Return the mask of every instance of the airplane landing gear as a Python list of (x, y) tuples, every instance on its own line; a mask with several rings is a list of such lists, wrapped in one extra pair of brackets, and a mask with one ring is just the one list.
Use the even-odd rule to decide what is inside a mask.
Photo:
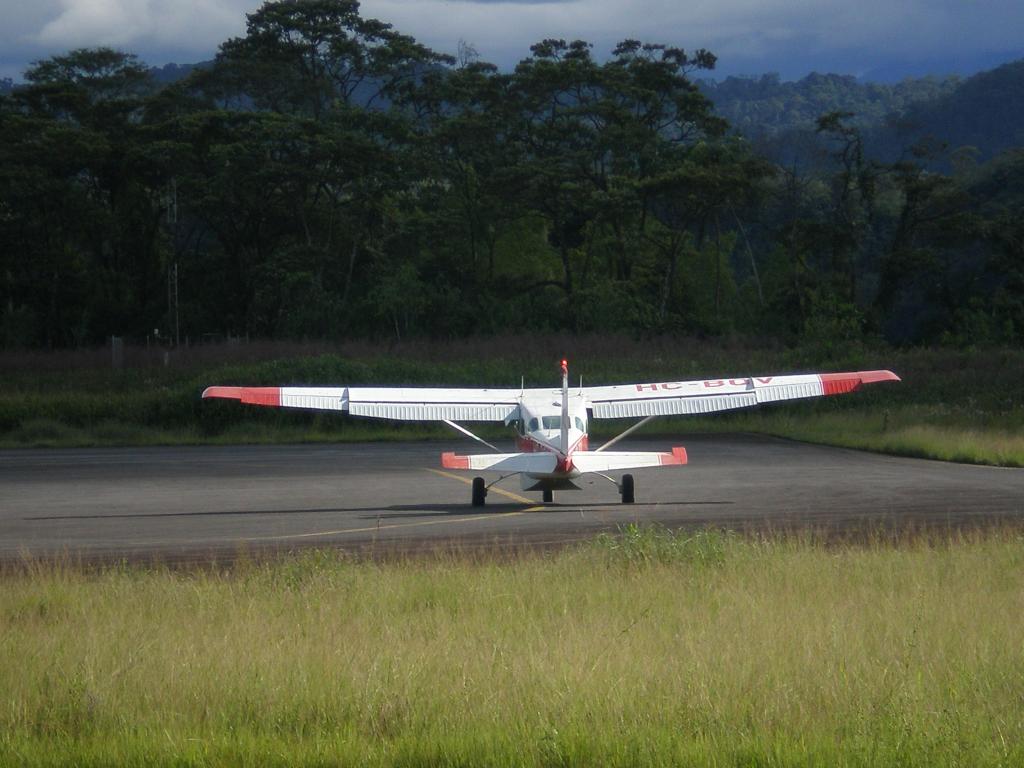
[(621, 497), (621, 502), (624, 504), (631, 504), (635, 502), (634, 491), (634, 478), (632, 474), (624, 474), (619, 489)]
[(544, 489), (542, 492), (542, 498), (544, 503), (549, 503), (553, 502), (553, 491), (550, 489)]
[(472, 483), (472, 506), (477, 507), (484, 506), (487, 493), (484, 477), (474, 477)]

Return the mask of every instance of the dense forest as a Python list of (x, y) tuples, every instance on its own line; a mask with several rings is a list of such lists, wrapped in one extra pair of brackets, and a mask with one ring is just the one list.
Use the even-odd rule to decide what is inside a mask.
[(885, 123), (893, 115), (902, 113), (912, 105), (932, 100), (954, 92), (962, 82), (956, 77), (907, 79), (895, 84), (865, 83), (850, 75), (812, 73), (798, 81), (782, 81), (777, 73), (755, 77), (730, 76), (719, 82), (706, 78), (697, 80), (701, 90), (711, 99), (718, 114), (728, 120), (731, 126), (751, 139), (799, 129), (813, 128), (819, 116), (835, 111), (852, 112), (848, 122), (862, 129), (869, 129)]
[(179, 342), (226, 336), (311, 339), (453, 337), (509, 331), (742, 333), (832, 343), (874, 336), (898, 343), (1019, 343), (1024, 335), (1024, 161), (1019, 132), (1024, 62), (969, 79), (871, 87), (827, 75), (785, 85), (772, 78), (709, 85), (700, 78), (716, 65), (712, 52), (627, 40), (605, 53), (582, 41), (543, 40), (509, 73), (482, 61), (468, 44), (452, 55), (435, 52), (385, 24), (362, 16), (355, 0), (267, 3), (248, 16), (247, 35), (223, 42), (212, 64), (159, 78), (133, 55), (102, 48), (77, 50), (36, 63), (25, 73), (26, 83), (0, 96), (0, 346), (9, 347), (95, 346), (111, 335)]
[(731, 128), (754, 142), (757, 153), (788, 165), (814, 166), (825, 151), (816, 127), (819, 116), (838, 111), (850, 113), (845, 122), (861, 132), (865, 154), (877, 161), (896, 162), (917, 144), (931, 144), (947, 151), (932, 152), (925, 165), (930, 171), (954, 172), (956, 163), (987, 161), (1003, 152), (1024, 145), (1024, 61), (1016, 61), (961, 81), (958, 77), (908, 79), (893, 85), (860, 82), (852, 76), (813, 74), (795, 82), (782, 82), (776, 74), (750, 78), (729, 77), (720, 83), (705, 79), (697, 81), (703, 92), (712, 100), (716, 113), (729, 121)]

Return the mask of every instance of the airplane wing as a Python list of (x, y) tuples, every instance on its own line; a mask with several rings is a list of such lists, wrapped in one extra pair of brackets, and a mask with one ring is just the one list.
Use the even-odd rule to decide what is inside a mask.
[(775, 376), (634, 384), (582, 388), (582, 393), (591, 405), (593, 418), (628, 418), (654, 416), (704, 414), (747, 407), (770, 402), (841, 394), (858, 390), (863, 384), (901, 380), (888, 370)]
[(359, 387), (252, 387), (214, 386), (203, 391), (203, 398), (224, 398), (261, 406), (340, 411), (354, 415), (399, 420), (504, 421), (518, 409), (520, 390), (506, 389), (389, 388)]

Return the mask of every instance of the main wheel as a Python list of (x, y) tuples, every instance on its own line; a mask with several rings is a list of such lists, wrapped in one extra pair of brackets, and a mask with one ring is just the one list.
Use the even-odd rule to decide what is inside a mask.
[(472, 506), (477, 507), (484, 506), (487, 493), (484, 478), (480, 477), (474, 477), (472, 483)]
[(623, 474), (622, 481), (620, 487), (621, 501), (625, 504), (631, 504), (635, 502), (634, 489), (634, 477), (630, 474)]
[(543, 502), (548, 503), (553, 502), (553, 491), (550, 489), (543, 489), (542, 496)]

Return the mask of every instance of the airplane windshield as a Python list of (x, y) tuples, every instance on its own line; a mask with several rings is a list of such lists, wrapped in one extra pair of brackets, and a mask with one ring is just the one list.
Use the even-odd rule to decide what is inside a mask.
[(542, 416), (543, 428), (547, 430), (561, 429), (561, 416)]

